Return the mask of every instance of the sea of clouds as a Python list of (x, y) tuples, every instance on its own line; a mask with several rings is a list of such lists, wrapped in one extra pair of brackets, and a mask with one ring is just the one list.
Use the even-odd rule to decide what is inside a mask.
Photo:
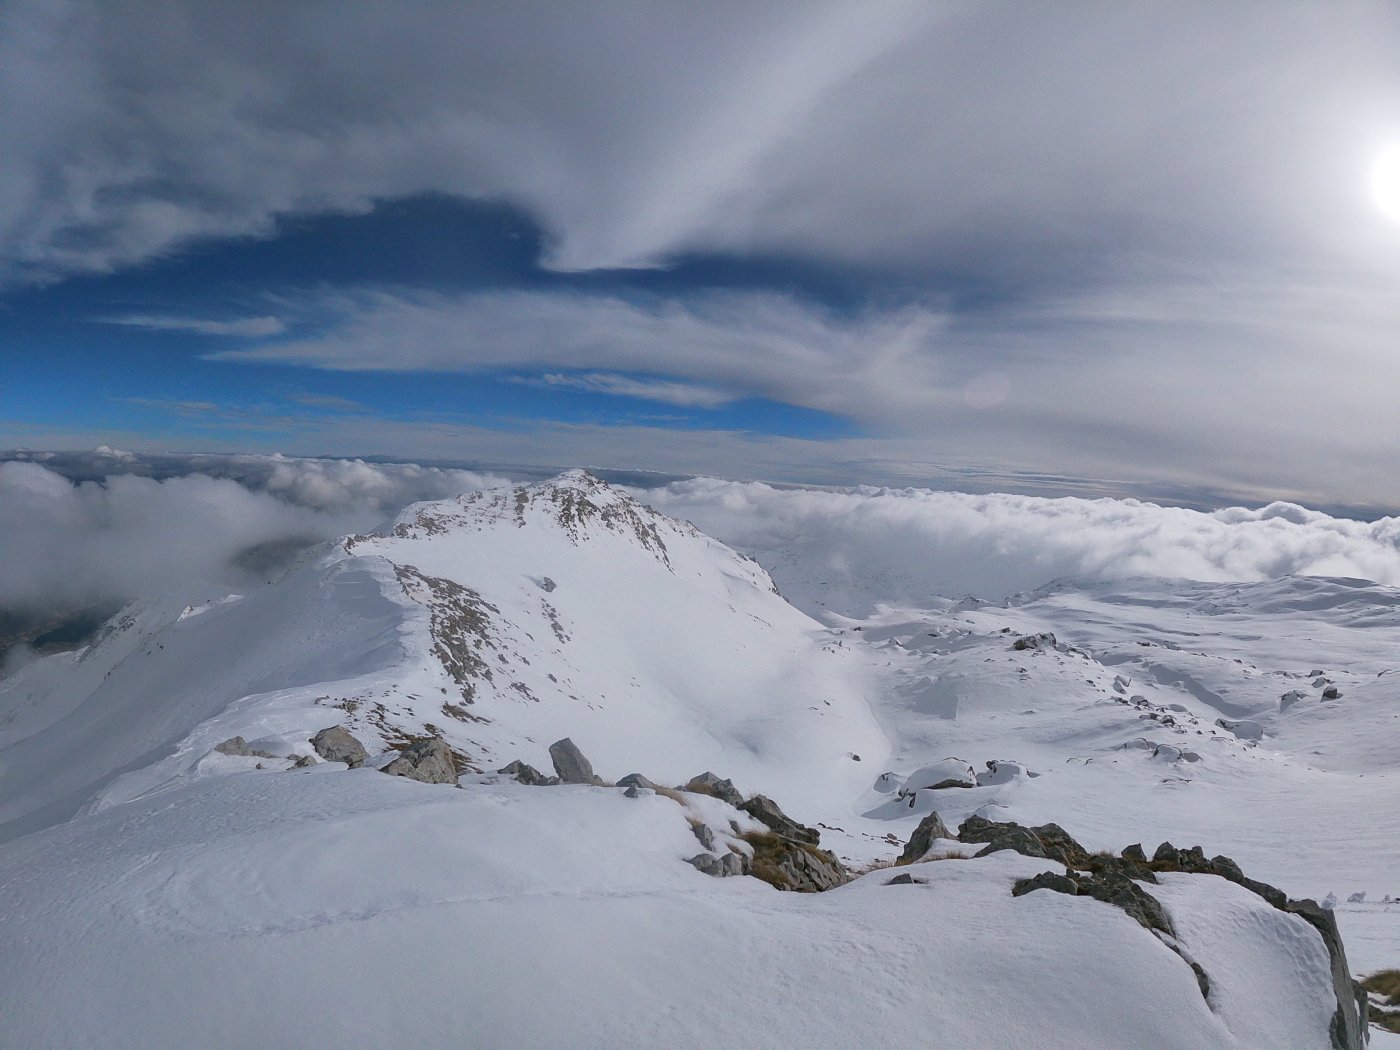
[(1235, 507), (1205, 512), (1128, 499), (972, 494), (911, 488), (799, 489), (699, 478), (646, 491), (641, 496), (660, 511), (686, 519), (765, 564), (788, 599), (812, 613), (824, 608), (852, 614), (868, 612), (877, 602), (916, 603), (934, 596), (997, 599), (1062, 578), (1093, 581), (1154, 577), (1217, 581), (1253, 581), (1296, 574), (1356, 577), (1400, 587), (1400, 517), (1365, 521), (1335, 517), (1283, 502), (1254, 509)]
[[(1349, 576), (1400, 587), (1400, 517), (1366, 521), (1337, 517), (1285, 503), (1202, 512), (1136, 500), (964, 493), (908, 488), (815, 489), (698, 478), (642, 487), (629, 477), (638, 498), (754, 556), (770, 570), (787, 597), (810, 612), (865, 613), (878, 602), (915, 603), (937, 596), (996, 599), (1062, 578), (1092, 581), (1141, 577), (1252, 581), (1295, 574)], [(408, 504), (509, 482), (499, 473), (414, 465), (259, 456), (141, 457), (105, 449), (99, 453), (0, 461), (0, 612), (47, 615), (101, 603), (120, 603), (202, 579), (235, 584), (266, 564), (245, 558), (250, 549), (293, 550), (379, 525)]]

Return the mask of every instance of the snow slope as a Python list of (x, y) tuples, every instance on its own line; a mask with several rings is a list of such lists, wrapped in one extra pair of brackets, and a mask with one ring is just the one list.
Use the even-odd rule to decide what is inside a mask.
[[(521, 788), (490, 773), (515, 758), (549, 771), (548, 743), (569, 735), (609, 780), (635, 770), (672, 785), (707, 769), (772, 797), (854, 865), (891, 861), (924, 813), (1061, 824), (1090, 848), (1199, 843), (1297, 896), (1400, 893), (1394, 738), (1399, 680), (1383, 662), (1397, 625), (1400, 591), (1355, 580), (1299, 577), (1237, 585), (1152, 580), (1044, 587), (997, 604), (937, 598), (820, 623), (786, 603), (754, 561), (577, 470), (532, 487), (495, 489), (409, 508), (383, 530), (316, 551), (276, 580), (246, 594), (185, 593), (125, 610), (87, 650), (36, 660), (0, 683), (0, 844), (0, 939), (26, 948), (0, 963), (0, 986), (16, 988), (30, 1042), (85, 1044), (109, 1013), (134, 1045), (277, 1045), (258, 1025), (310, 1026), (368, 1046), (408, 1023), (426, 1045), (478, 1024), (467, 1045), (698, 1045), (726, 1034), (742, 1045), (912, 1043), (1071, 1046), (1192, 1046), (1313, 1047), (1328, 1018), (1316, 934), (1211, 875), (1169, 881), (1161, 893), (1184, 944), (1231, 972), (1207, 1005), (1182, 961), (1116, 908), (1043, 891), (1012, 900), (1010, 881), (1054, 866), (1011, 855), (918, 865), (928, 884), (885, 888), (882, 870), (816, 898), (781, 895), (752, 879), (711, 880), (683, 863), (698, 847), (676, 802), (599, 788)], [(441, 735), (474, 773), (463, 792), (328, 766), (286, 772), (317, 730), (342, 722), (379, 756), (419, 735)], [(1400, 933), (1385, 905), (1343, 905), (1342, 930), (1365, 946), (1357, 972), (1400, 962)], [(927, 788), (910, 773), (963, 766), (979, 773), (974, 787)], [(238, 758), (212, 749), (235, 734), (281, 759)], [(143, 983), (162, 989), (161, 1009), (138, 1014), (122, 1005)], [(534, 1017), (536, 988), (558, 985), (561, 1005)], [(90, 1008), (64, 1002), (91, 985)]]
[(678, 804), (657, 794), (627, 800), (618, 789), (473, 783), (461, 791), (327, 766), (297, 773), (246, 773), (194, 783), (19, 840), (0, 852), (0, 985), (6, 989), (6, 1040), (15, 1046), (208, 1047), (276, 1046), (309, 1039), (335, 1046), (709, 1047), (721, 1042), (747, 1047), (913, 1045), (1066, 1048), (1132, 1046), (1148, 1050), (1249, 1047), (1272, 1050), (1325, 1046), (1330, 1005), (1315, 975), (1322, 943), (1307, 926), (1212, 876), (1186, 877), (1172, 890), (1196, 912), (1244, 918), (1250, 938), (1224, 944), (1209, 925), (1200, 931), (1199, 952), (1213, 963), (1222, 952), (1241, 975), (1208, 1006), (1186, 964), (1122, 912), (1105, 904), (1044, 892), (1012, 898), (1012, 880), (1044, 869), (1046, 863), (1006, 852), (978, 861), (939, 861), (911, 867), (927, 884), (886, 887), (886, 870), (822, 895), (782, 894), (753, 878), (711, 879), (679, 861), (696, 846)]

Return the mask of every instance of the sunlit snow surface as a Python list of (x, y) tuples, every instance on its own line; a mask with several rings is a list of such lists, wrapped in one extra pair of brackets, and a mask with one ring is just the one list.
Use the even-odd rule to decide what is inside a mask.
[[(855, 865), (894, 858), (923, 813), (1061, 824), (1091, 849), (1199, 843), (1295, 896), (1368, 894), (1338, 911), (1355, 972), (1400, 964), (1400, 877), (1400, 591), (1346, 578), (1292, 577), (1241, 584), (1172, 582), (1056, 583), (995, 603), (907, 597), (854, 620), (808, 601), (821, 623), (783, 601), (759, 565), (577, 473), (522, 493), (509, 488), (407, 509), (392, 529), (314, 552), (284, 576), (242, 596), (179, 593), (126, 610), (89, 649), (34, 661), (0, 684), (0, 840), (0, 943), (0, 978), (19, 1045), (203, 1045), (278, 1045), (281, 1032), (310, 1028), (341, 1045), (375, 1045), (397, 1031), (419, 1045), (870, 1045), (910, 1045), (1315, 1047), (1330, 1015), (1310, 967), (1317, 935), (1212, 876), (1167, 881), (1160, 894), (1186, 943), (1228, 971), (1209, 1010), (1184, 964), (1117, 909), (1043, 892), (1012, 900), (1010, 881), (1054, 866), (1013, 855), (920, 865), (926, 885), (887, 887), (883, 870), (820, 897), (781, 895), (753, 879), (711, 880), (681, 862), (699, 849), (676, 802), (600, 788), (524, 788), (489, 774), (516, 757), (548, 771), (548, 743), (570, 735), (608, 780), (635, 770), (671, 785), (709, 768), (823, 830), (823, 843)], [(211, 752), (234, 734), (276, 754), (308, 754), (311, 733), (342, 722), (379, 753), (406, 735), (437, 731), (478, 769), (460, 792), (324, 765), (307, 772)], [(977, 787), (898, 792), (908, 774), (955, 756), (982, 772)], [(1056, 640), (1017, 651), (1015, 639), (1043, 632)]]

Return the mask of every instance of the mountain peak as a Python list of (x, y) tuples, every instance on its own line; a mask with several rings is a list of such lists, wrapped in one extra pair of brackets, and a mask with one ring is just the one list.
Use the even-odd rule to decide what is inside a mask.
[(411, 505), (399, 515), (389, 533), (399, 539), (421, 539), (460, 529), (479, 530), (507, 525), (563, 531), (575, 546), (605, 532), (631, 538), (669, 568), (670, 560), (664, 534), (698, 536), (693, 526), (658, 513), (584, 469), (570, 469), (550, 479), (526, 485), (486, 489), (447, 500)]

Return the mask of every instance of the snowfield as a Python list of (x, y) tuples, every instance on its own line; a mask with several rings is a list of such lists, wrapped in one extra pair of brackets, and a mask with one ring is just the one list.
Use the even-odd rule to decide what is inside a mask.
[[(122, 611), (87, 649), (35, 659), (0, 683), (0, 987), (5, 989), (5, 1046), (281, 1046), (308, 1036), (338, 1045), (739, 1046), (1327, 1047), (1338, 1001), (1328, 949), (1315, 927), (1218, 875), (1165, 873), (1148, 889), (1168, 914), (1177, 951), (1117, 906), (1043, 889), (1012, 897), (1016, 880), (1065, 868), (1051, 860), (941, 840), (963, 856), (889, 868), (924, 815), (1060, 825), (1090, 850), (1199, 844), (1296, 898), (1334, 895), (1353, 973), (1400, 965), (1400, 832), (1399, 590), (1360, 579), (1315, 576), (1200, 582), (1161, 579), (1058, 581), (993, 602), (893, 588), (886, 602), (855, 595), (859, 559), (822, 587), (823, 564), (782, 563), (806, 611), (787, 603), (759, 563), (578, 470), (527, 488), (502, 487), (408, 508), (382, 530), (318, 549), (262, 587), (218, 594), (198, 582)], [(583, 785), (527, 786), (497, 772), (514, 759), (551, 773), (550, 743), (569, 736), (607, 783), (637, 771), (661, 785), (681, 785), (706, 770), (775, 801), (862, 877), (821, 894), (782, 893), (755, 878), (711, 878), (684, 862), (702, 850), (696, 823), (740, 851), (755, 819), (711, 797)], [(376, 773), (409, 742), (439, 737), (459, 756), (460, 790)], [(343, 724), (370, 752), (363, 769), (313, 759), (313, 734)], [(1210, 976), (1206, 996), (1186, 959)], [(242, 736), (247, 754), (216, 745)]]

